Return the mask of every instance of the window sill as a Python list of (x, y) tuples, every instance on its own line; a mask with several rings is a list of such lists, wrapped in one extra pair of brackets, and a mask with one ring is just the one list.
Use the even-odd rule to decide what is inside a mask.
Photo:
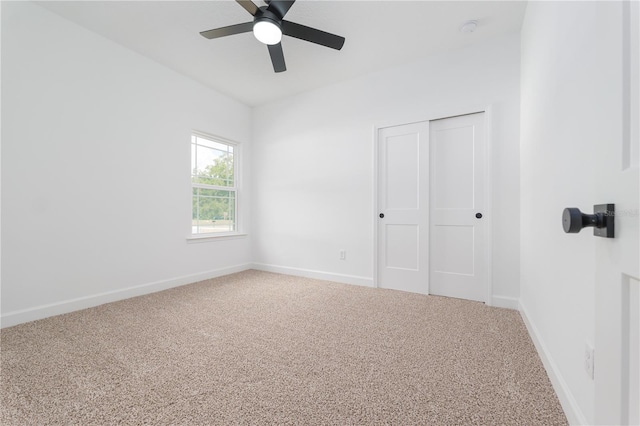
[(238, 233), (231, 233), (233, 234), (210, 235), (192, 235), (186, 238), (188, 244), (199, 243), (219, 241), (237, 239), (245, 238), (248, 234)]

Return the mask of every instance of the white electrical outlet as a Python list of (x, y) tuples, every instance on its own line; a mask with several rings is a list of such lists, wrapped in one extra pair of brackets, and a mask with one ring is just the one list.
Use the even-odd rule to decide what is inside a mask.
[(341, 249), (339, 253), (340, 257), (340, 260), (346, 260), (346, 250), (342, 249)]
[(584, 363), (585, 369), (590, 379), (594, 380), (594, 349), (589, 343), (585, 343), (585, 348)]

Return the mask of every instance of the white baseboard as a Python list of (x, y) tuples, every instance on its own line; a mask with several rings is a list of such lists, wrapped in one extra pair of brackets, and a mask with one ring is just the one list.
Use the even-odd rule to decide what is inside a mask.
[(534, 344), (541, 359), (566, 416), (570, 425), (586, 425), (588, 423), (583, 413), (558, 368), (534, 324), (531, 321), (524, 305), (520, 302), (519, 310)]
[(290, 275), (336, 282), (370, 287), (374, 287), (373, 278), (363, 277), (343, 274), (339, 274), (305, 269), (273, 265), (257, 263), (251, 264), (252, 269)]
[(68, 300), (21, 310), (4, 313), (0, 316), (0, 323), (2, 328), (88, 308), (133, 297), (139, 296), (222, 276), (251, 269), (250, 263), (231, 267), (207, 271), (135, 286), (126, 288)]
[(514, 310), (519, 310), (519, 298), (504, 296), (492, 296), (490, 306), (501, 308), (513, 309)]

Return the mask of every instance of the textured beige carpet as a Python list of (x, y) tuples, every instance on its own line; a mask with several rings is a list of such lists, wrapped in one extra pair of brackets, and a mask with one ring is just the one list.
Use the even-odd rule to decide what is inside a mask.
[(255, 271), (249, 271), (1, 330), (1, 397), (0, 421), (1, 425), (89, 424), (326, 424), (347, 425), (394, 424), (398, 425), (479, 424), (543, 425), (566, 424), (566, 420), (521, 318), (516, 311), (488, 307), (475, 302), (353, 286)]

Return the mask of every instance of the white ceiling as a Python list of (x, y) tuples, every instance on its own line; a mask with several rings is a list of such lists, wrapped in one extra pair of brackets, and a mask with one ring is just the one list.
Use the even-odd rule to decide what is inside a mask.
[[(203, 1), (43, 1), (38, 4), (88, 29), (251, 106), (263, 104), (274, 100), (381, 69), (414, 61), (441, 51), (460, 48), (505, 34), (519, 31), (527, 3), (519, 1), (340, 1), (298, 0), (290, 10), (285, 19), (346, 37), (344, 48), (338, 51), (285, 36), (282, 43), (287, 67), (286, 73), (274, 73), (266, 46), (257, 41), (251, 32), (212, 40), (199, 36), (199, 31), (250, 21), (253, 17), (234, 1), (228, 0)], [(464, 22), (471, 19), (478, 19), (479, 25), (475, 33), (465, 34), (458, 30)], [(263, 0), (254, 0), (258, 6), (264, 5)]]

